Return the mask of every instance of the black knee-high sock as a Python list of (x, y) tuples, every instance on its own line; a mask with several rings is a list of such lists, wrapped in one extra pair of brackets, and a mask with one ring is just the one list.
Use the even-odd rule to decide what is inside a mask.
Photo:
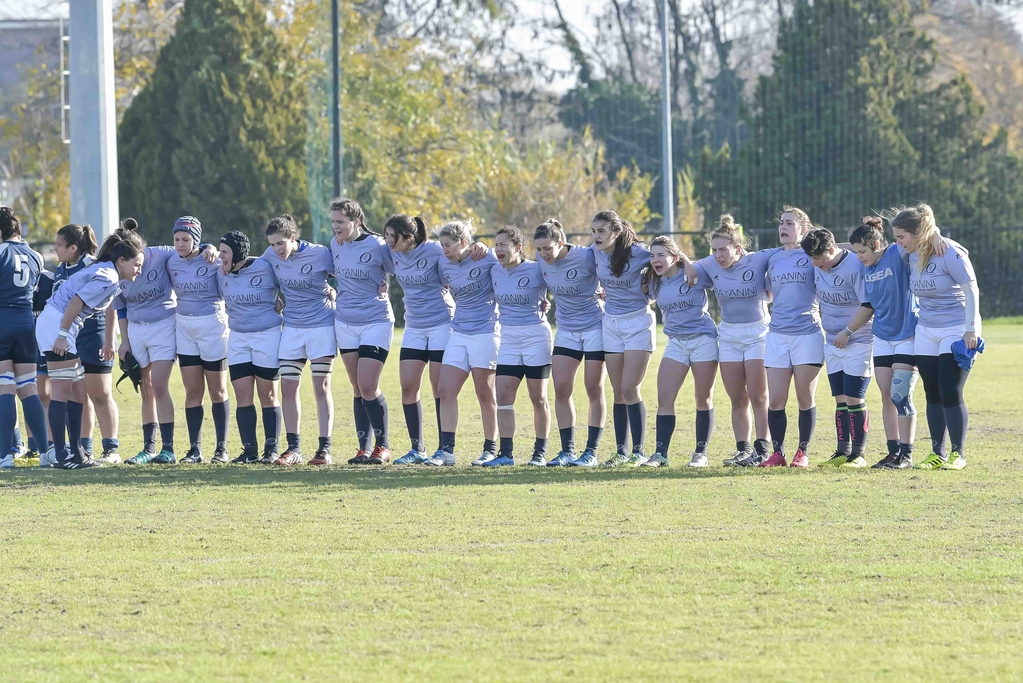
[(440, 434), (440, 442), (441, 446), (440, 450), (453, 454), (456, 443), (456, 436), (454, 431), (449, 432), (441, 431)]
[(765, 457), (769, 455), (769, 449), (771, 445), (766, 439), (755, 439), (753, 446), (755, 452), (760, 455)]
[(926, 412), (932, 452), (944, 458), (946, 457), (945, 442), (946, 424), (939, 378), (939, 358), (935, 356), (916, 356), (921, 381), (924, 387), (926, 399)]
[(501, 436), (499, 440), (499, 457), (504, 457), (513, 458), (514, 452), (513, 437), (505, 437)]
[(857, 406), (852, 406), (848, 409), (851, 426), (852, 438), (851, 455), (855, 457), (864, 455), (867, 437), (869, 429), (869, 413), (865, 404), (861, 404)]
[(784, 454), (784, 444), (787, 428), (787, 416), (785, 410), (768, 410), (768, 424), (771, 435), (773, 450), (780, 453)]
[(665, 457), (668, 457), (668, 452), (676, 424), (676, 415), (665, 415), (657, 414), (655, 420), (655, 452)]
[(4, 457), (16, 447), (15, 432), (17, 428), (17, 413), (16, 396), (13, 392), (8, 394), (0, 394), (0, 457)]
[(646, 413), (645, 404), (641, 401), (634, 404), (628, 404), (627, 408), (628, 412), (629, 424), (632, 440), (633, 452), (643, 453), (645, 441)]
[(162, 448), (170, 452), (174, 452), (174, 438), (175, 424), (172, 420), (171, 422), (159, 424), (159, 429), (161, 436)]
[(403, 411), (410, 440), (412, 450), (419, 452), (425, 452), (425, 447), (423, 436), (423, 419), (422, 404), (420, 400), (412, 404), (403, 404)]
[(368, 414), (363, 397), (353, 397), (353, 409), (354, 419), (359, 447), (360, 450), (370, 450), (371, 446), (371, 434), (372, 430)]
[(886, 442), (887, 450), (889, 454), (897, 454), (901, 452), (901, 448), (899, 440), (888, 439)]
[(45, 451), (47, 439), (46, 420), (46, 412), (38, 396), (34, 394), (26, 397), (21, 401), (26, 423), (35, 438), (37, 446), (37, 451)]
[(936, 403), (927, 402), (926, 410), (929, 434), (932, 447), (932, 452), (944, 458), (946, 454), (945, 446), (946, 424), (945, 412), (943, 407), (940, 402)]
[(438, 449), (442, 449), (442, 442), (440, 441), (441, 427), (441, 402), (439, 398), (434, 398), (435, 406), (435, 410), (437, 422), (438, 438)]
[(536, 455), (546, 456), (547, 447), (548, 439), (545, 438), (535, 437), (534, 440), (533, 454)]
[(280, 426), (283, 421), (283, 412), (281, 406), (262, 408), (262, 417), (264, 433), (264, 451), (272, 453), (277, 453), (280, 433)]
[(616, 445), (618, 453), (628, 453), (627, 447), (629, 436), (629, 414), (627, 406), (624, 404), (615, 403), (613, 406), (613, 417)]
[(575, 452), (575, 448), (574, 435), (575, 431), (574, 427), (568, 427), (566, 428), (559, 429), (559, 433), (561, 442), (561, 451), (574, 454)]
[(939, 385), (946, 426), (948, 431), (951, 451), (965, 455), (965, 445), (969, 416), (967, 407), (964, 400), (964, 388), (970, 372), (959, 367), (952, 354), (941, 354), (938, 361)]
[(705, 411), (701, 410), (697, 410), (696, 415), (696, 453), (705, 453), (713, 431), (714, 421), (714, 411), (713, 408)]
[(66, 449), (67, 409), (67, 402), (55, 400), (51, 398), (48, 408), (48, 418), (55, 451), (55, 456), (58, 462), (63, 462), (69, 455)]
[(836, 409), (835, 418), (837, 441), (837, 452), (848, 456), (852, 452), (851, 435), (851, 427), (849, 409), (845, 402), (838, 402)]
[(158, 423), (148, 423), (143, 424), (144, 450), (146, 453), (153, 454), (157, 453), (156, 444)]
[(216, 450), (226, 449), (227, 434), (229, 427), (229, 419), (230, 403), (229, 399), (225, 399), (225, 401), (212, 404), (212, 413), (215, 427), (216, 441)]
[(188, 432), (189, 443), (191, 447), (201, 447), (202, 428), (204, 420), (204, 405), (185, 408), (186, 425)]
[(257, 442), (257, 413), (254, 405), (240, 406), (236, 408), (236, 419), (243, 448), (246, 453), (255, 453), (258, 447)]
[(588, 426), (588, 433), (586, 446), (586, 450), (596, 451), (599, 445), (604, 430), (602, 427)]
[(83, 408), (83, 404), (72, 400), (66, 403), (67, 420), (68, 446), (73, 458), (82, 455), (81, 444), (81, 429)]
[(388, 425), (389, 421), (388, 408), (385, 396), (382, 393), (373, 399), (362, 399), (367, 413), (374, 437), (374, 445), (389, 448), (389, 442)]
[(806, 410), (800, 410), (798, 417), (799, 443), (799, 448), (805, 455), (811, 440), (812, 440), (816, 425), (817, 413), (816, 406)]

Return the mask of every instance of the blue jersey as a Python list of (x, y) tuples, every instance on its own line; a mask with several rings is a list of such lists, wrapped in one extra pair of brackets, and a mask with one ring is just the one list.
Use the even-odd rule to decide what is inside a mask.
[(452, 323), (452, 329), (457, 332), (470, 335), (490, 333), (495, 331), (498, 318), (498, 310), (492, 282), (491, 269), (499, 263), (492, 250), (484, 258), (476, 262), (467, 255), (461, 262), (453, 263), (445, 257), (440, 263), (441, 274), (455, 301), (456, 307)]
[(610, 253), (593, 249), (596, 261), (597, 275), (606, 293), (605, 312), (610, 315), (623, 315), (647, 308), (649, 304), (649, 298), (642, 290), (642, 282), (643, 270), (649, 265), (650, 253), (646, 246), (637, 243), (632, 245), (629, 259), (620, 275), (616, 276), (612, 274), (611, 263), (612, 257)]
[(63, 283), (46, 304), (63, 314), (71, 300), (77, 296), (83, 301), (83, 305), (75, 319), (70, 330), (72, 336), (76, 338), (85, 320), (108, 307), (122, 288), (118, 273), (112, 262), (105, 261), (95, 263), (77, 273)]
[(566, 255), (550, 264), (541, 261), (540, 266), (548, 288), (554, 297), (556, 322), (559, 328), (569, 332), (584, 332), (601, 328), (604, 311), (603, 304), (597, 293), (600, 284), (597, 275), (595, 253), (593, 249), (572, 245), (566, 245)]
[(680, 269), (678, 273), (671, 277), (662, 277), (656, 288), (656, 301), (661, 312), (665, 335), (669, 337), (681, 337), (699, 334), (717, 338), (717, 328), (708, 311), (707, 289), (711, 284), (710, 278), (702, 274), (694, 287), (689, 285), (684, 270)]
[(543, 310), (547, 289), (542, 272), (536, 261), (526, 260), (511, 270), (500, 264), (493, 266), (491, 274), (494, 293), (498, 303), (501, 325), (512, 326), (535, 325), (545, 321)]
[[(849, 251), (843, 250), (838, 262), (827, 271), (815, 267), (815, 286), (820, 307), (823, 327), (827, 343), (833, 344), (835, 338), (853, 319), (862, 308), (861, 304), (868, 301), (865, 293), (864, 280), (865, 269), (862, 263)], [(854, 344), (872, 344), (872, 324), (869, 320), (865, 325), (855, 331), (848, 341)]]
[[(98, 354), (103, 345), (106, 326), (105, 315), (96, 315), (86, 319), (76, 341), (80, 356), (84, 355), (88, 356)], [(93, 256), (83, 256), (76, 264), (70, 266), (65, 263), (59, 265), (54, 274), (51, 294), (58, 289), (69, 279), (74, 275), (84, 270), (94, 263)], [(96, 352), (91, 355), (87, 352)]]
[(767, 284), (773, 294), (774, 300), (771, 309), (770, 331), (787, 335), (801, 335), (818, 333), (821, 329), (819, 311), (814, 278), (814, 268), (810, 258), (801, 248), (777, 251), (770, 257), (767, 274)]
[(217, 285), (217, 274), (220, 270), (219, 263), (208, 263), (201, 253), (189, 258), (183, 258), (176, 254), (167, 260), (167, 268), (177, 301), (176, 313), (180, 315), (195, 316), (207, 316), (223, 311), (223, 305)]
[(334, 273), (333, 261), (330, 249), (324, 246), (300, 240), (297, 250), (286, 260), (278, 257), (271, 246), (261, 256), (273, 267), (280, 293), (285, 302), (283, 317), (285, 327), (302, 328), (333, 327), (335, 303), (329, 298), (327, 278)]
[(228, 318), (229, 330), (244, 333), (256, 332), (281, 327), (284, 318), (276, 310), (278, 287), (272, 266), (265, 259), (250, 257), (239, 271), (225, 275), (219, 268), (217, 272), (218, 289), (225, 302)]
[(113, 305), (115, 310), (126, 309), (128, 322), (149, 323), (158, 322), (174, 315), (177, 303), (167, 265), (170, 258), (178, 258), (174, 248), (167, 246), (147, 246), (144, 251), (144, 260), (141, 272), (134, 281), (126, 281)]
[(337, 286), (337, 297), (339, 304), (335, 309), (335, 316), (340, 322), (350, 325), (362, 325), (395, 321), (387, 291), (380, 293), (380, 286), (386, 283), (386, 274), (393, 271), (393, 260), (390, 249), (381, 237), (365, 232), (356, 240), (339, 243), (336, 238), (331, 241), (330, 250), (332, 255)]
[(33, 294), (43, 268), (42, 257), (28, 246), (27, 242), (10, 240), (0, 243), (0, 314), (5, 324), (31, 327), (34, 321), (33, 312)]
[(406, 253), (392, 252), (392, 271), (403, 289), (405, 313), (405, 327), (412, 329), (424, 329), (450, 324), (455, 307), (449, 291), (441, 276), (440, 263), (447, 260), (439, 243), (430, 241), (424, 241)]
[(909, 287), (910, 271), (907, 254), (899, 245), (894, 244), (887, 247), (880, 258), (872, 265), (865, 267), (864, 286), (867, 300), (874, 309), (873, 333), (877, 338), (891, 342), (906, 340), (914, 336), (918, 319), (916, 299)]
[(951, 327), (968, 323), (965, 308), (966, 296), (961, 286), (977, 280), (966, 249), (958, 243), (947, 238), (943, 238), (947, 246), (946, 253), (941, 257), (934, 255), (923, 269), (918, 268), (918, 256), (916, 252), (910, 255), (910, 288), (919, 301), (919, 322), (928, 327)]

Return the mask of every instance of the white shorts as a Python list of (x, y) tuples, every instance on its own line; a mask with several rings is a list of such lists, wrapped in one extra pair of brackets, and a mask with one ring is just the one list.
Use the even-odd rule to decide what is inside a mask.
[(450, 324), (443, 324), (428, 328), (415, 329), (411, 328), (405, 328), (402, 339), (402, 348), (424, 351), (438, 351), (443, 352), (447, 345), (451, 332)]
[(915, 341), (913, 337), (907, 339), (895, 341), (886, 341), (873, 336), (873, 356), (876, 357), (902, 355), (911, 356), (915, 356)]
[(540, 367), (552, 364), (552, 330), (547, 322), (535, 325), (511, 326), (502, 326), (500, 344), (497, 359), (497, 365)]
[(914, 356), (937, 356), (944, 354), (951, 353), (951, 344), (962, 338), (966, 331), (965, 324), (947, 327), (927, 327), (918, 323), (916, 330), (914, 345)]
[(199, 316), (176, 315), (176, 334), (177, 354), (187, 356), (198, 356), (204, 361), (221, 361), (226, 359), (228, 355), (228, 345), (229, 331), (227, 321), (227, 316), (223, 311), (207, 315)]
[(653, 311), (648, 307), (631, 313), (620, 315), (605, 314), (603, 318), (602, 338), (605, 353), (623, 353), (627, 351), (645, 351), (652, 352), (656, 347), (656, 318)]
[(498, 354), (501, 343), (502, 332), (499, 326), (494, 332), (471, 335), (462, 333), (452, 330), (444, 353), (443, 364), (455, 366), (467, 372), (474, 368), (496, 370)]
[(154, 323), (128, 322), (128, 340), (131, 352), (142, 368), (148, 367), (153, 361), (175, 361), (177, 351), (176, 340), (177, 336), (176, 325), (176, 316), (173, 315)]
[(600, 352), (604, 350), (603, 341), (603, 326), (580, 332), (570, 332), (559, 327), (555, 332), (553, 346), (586, 353)]
[(282, 331), (278, 354), (279, 360), (309, 360), (326, 357), (332, 359), (336, 356), (335, 330), (333, 324), (328, 326), (309, 328), (298, 328), (285, 326)]
[(231, 331), (229, 338), (227, 358), (229, 365), (251, 363), (255, 366), (263, 368), (277, 369), (280, 365), (278, 352), (282, 334), (282, 330), (279, 326), (265, 330), (253, 332), (245, 332)]
[(825, 344), (824, 353), (826, 361), (826, 371), (829, 375), (838, 372), (842, 372), (849, 376), (862, 377), (871, 377), (873, 373), (872, 344), (858, 343), (860, 344), (848, 344), (844, 349), (840, 349), (830, 344)]
[[(54, 344), (59, 336), (64, 313), (53, 307), (47, 305), (36, 320), (35, 335), (40, 355), (51, 352)], [(69, 348), (68, 353), (77, 355), (76, 336), (68, 336)]]
[(339, 350), (350, 352), (357, 349), (361, 346), (370, 346), (380, 349), (389, 350), (392, 342), (394, 326), (393, 322), (384, 322), (361, 325), (351, 325), (335, 320), (334, 325), (336, 344)]
[(680, 337), (671, 337), (664, 351), (663, 358), (690, 366), (694, 363), (717, 361), (719, 356), (718, 341), (715, 337), (703, 334)]
[(770, 321), (764, 320), (751, 323), (733, 323), (721, 322), (718, 326), (719, 362), (743, 362), (747, 360), (763, 360), (765, 356), (766, 344), (766, 338)]
[(768, 331), (766, 338), (764, 365), (769, 368), (791, 368), (797, 365), (821, 365), (824, 361), (824, 351), (825, 339), (823, 331), (801, 335), (789, 335)]

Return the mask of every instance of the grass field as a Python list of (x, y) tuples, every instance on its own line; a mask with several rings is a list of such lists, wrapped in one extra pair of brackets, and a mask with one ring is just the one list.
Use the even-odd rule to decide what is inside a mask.
[[(692, 393), (682, 391), (673, 469), (601, 471), (509, 469), (482, 472), (468, 467), (481, 438), (470, 391), (464, 392), (459, 467), (436, 470), (392, 468), (277, 471), (261, 467), (107, 468), (82, 472), (17, 469), (0, 474), (0, 508), (6, 579), (0, 602), (0, 681), (487, 680), (1023, 680), (1023, 466), (1018, 458), (1023, 400), (1023, 323), (985, 325), (988, 346), (966, 388), (971, 411), (970, 466), (962, 472), (810, 471), (738, 471), (717, 466), (732, 447), (726, 396), (720, 388), (711, 469), (691, 472), (680, 466), (692, 444)], [(336, 374), (336, 453), (354, 446), (346, 379)], [(386, 370), (395, 451), (407, 448), (397, 389), (396, 362)], [(820, 423), (811, 459), (818, 463), (834, 444), (824, 381), (819, 391)], [(122, 454), (140, 447), (136, 398), (122, 396)], [(877, 395), (872, 387), (871, 462), (884, 446)], [(531, 443), (525, 402), (520, 400), (519, 443)], [(311, 399), (306, 398), (305, 434), (315, 434)], [(653, 415), (654, 369), (644, 389)], [(212, 451), (212, 426), (207, 415), (207, 452)], [(436, 438), (428, 406), (428, 444)], [(186, 441), (180, 414), (178, 444)]]

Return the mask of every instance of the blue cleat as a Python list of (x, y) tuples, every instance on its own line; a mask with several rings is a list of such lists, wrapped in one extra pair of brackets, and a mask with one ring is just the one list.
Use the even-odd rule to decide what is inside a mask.
[(394, 461), (394, 465), (407, 465), (424, 464), (429, 457), (425, 452), (420, 452), (413, 449), (403, 456)]
[(558, 455), (547, 463), (547, 467), (553, 467), (570, 466), (572, 462), (576, 459), (576, 455), (566, 451), (561, 451)]
[(439, 466), (454, 466), (456, 463), (456, 459), (453, 454), (443, 450), (437, 450), (432, 457), (425, 460), (423, 464), (436, 467)]
[(570, 463), (569, 466), (574, 467), (595, 467), (599, 464), (595, 453), (591, 450), (586, 450), (575, 460)]
[(504, 456), (500, 456), (496, 458), (486, 462), (481, 466), (487, 467), (510, 466), (514, 466), (514, 461), (512, 457)]

